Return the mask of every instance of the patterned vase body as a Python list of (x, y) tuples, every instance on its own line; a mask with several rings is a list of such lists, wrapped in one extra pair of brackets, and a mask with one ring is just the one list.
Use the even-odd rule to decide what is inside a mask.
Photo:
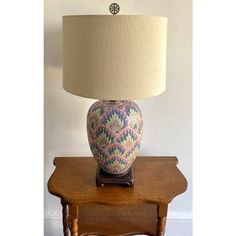
[(89, 109), (87, 117), (87, 129), (89, 144), (93, 155), (102, 169), (109, 174), (119, 175), (128, 171), (136, 157), (137, 152), (139, 151), (142, 134), (142, 126), (143, 124), (141, 112), (137, 104), (130, 100), (128, 101), (97, 101)]

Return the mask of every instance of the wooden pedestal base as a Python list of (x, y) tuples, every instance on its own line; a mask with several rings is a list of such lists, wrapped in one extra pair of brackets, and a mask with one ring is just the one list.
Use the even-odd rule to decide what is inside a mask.
[(104, 184), (112, 184), (125, 185), (129, 187), (131, 187), (134, 185), (134, 181), (133, 168), (131, 167), (126, 174), (117, 176), (116, 175), (112, 175), (105, 172), (98, 166), (97, 168), (96, 177), (96, 185), (99, 186), (104, 187)]

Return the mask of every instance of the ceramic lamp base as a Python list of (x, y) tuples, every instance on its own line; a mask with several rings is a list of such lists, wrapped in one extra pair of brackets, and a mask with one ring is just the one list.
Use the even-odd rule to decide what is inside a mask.
[(119, 176), (126, 173), (130, 168), (136, 157), (138, 151), (139, 151), (142, 134), (142, 126), (143, 124), (141, 112), (137, 104), (132, 101), (128, 101), (96, 101), (89, 109), (87, 117), (87, 131), (89, 143), (92, 153), (100, 168), (106, 173)]

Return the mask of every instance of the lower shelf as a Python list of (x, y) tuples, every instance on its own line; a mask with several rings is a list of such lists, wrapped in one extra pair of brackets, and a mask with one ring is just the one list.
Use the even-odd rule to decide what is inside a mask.
[(88, 233), (95, 235), (98, 234), (103, 235), (107, 235), (134, 234), (139, 233), (151, 235), (155, 235), (156, 233), (157, 218), (156, 205), (147, 204), (137, 205), (127, 205), (117, 206), (97, 205), (93, 204), (91, 205), (84, 205), (79, 208), (79, 235), (83, 234), (88, 235)]

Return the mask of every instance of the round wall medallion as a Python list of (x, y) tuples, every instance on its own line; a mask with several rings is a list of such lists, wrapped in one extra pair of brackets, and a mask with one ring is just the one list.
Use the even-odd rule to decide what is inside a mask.
[(116, 15), (120, 10), (120, 6), (116, 3), (112, 3), (109, 8), (109, 11), (114, 15)]

